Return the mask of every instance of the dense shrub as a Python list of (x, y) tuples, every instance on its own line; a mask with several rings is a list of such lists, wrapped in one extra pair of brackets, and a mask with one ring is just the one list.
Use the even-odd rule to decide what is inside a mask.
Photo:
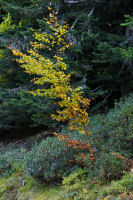
[(130, 97), (125, 98), (124, 102), (122, 99), (118, 104), (116, 101), (114, 109), (110, 110), (108, 114), (98, 115), (93, 116), (90, 121), (90, 126), (92, 134), (91, 136), (91, 140), (95, 147), (98, 152), (119, 152), (119, 153), (124, 155), (131, 156), (133, 152), (132, 143), (133, 145), (133, 95), (128, 96)]
[(99, 165), (98, 179), (104, 184), (113, 180), (115, 180), (120, 179), (120, 178), (128, 168), (128, 164), (127, 161), (122, 159), (122, 158), (116, 156), (116, 155), (109, 153), (111, 154), (106, 153), (102, 153), (102, 154), (98, 160), (97, 161), (97, 166), (96, 164), (97, 168)]
[(63, 189), (61, 194), (60, 192), (60, 195), (56, 198), (59, 200), (65, 199), (67, 200), (71, 200), (82, 199), (81, 196), (83, 196), (83, 187), (86, 187), (87, 185), (87, 189), (89, 189), (93, 188), (94, 185), (91, 180), (87, 179), (87, 171), (80, 168), (77, 169), (67, 177), (64, 177), (63, 182)]
[(0, 154), (0, 174), (1, 174), (5, 171), (10, 169), (11, 166), (9, 161), (7, 160), (5, 155)]
[(65, 144), (65, 142), (63, 141), (59, 141), (58, 138), (54, 137), (56, 138), (47, 138), (40, 143), (41, 144), (36, 144), (31, 150), (29, 153), (26, 153), (25, 158), (25, 163), (26, 171), (33, 176), (37, 178), (42, 178), (46, 181), (50, 181), (56, 179), (58, 179), (62, 178), (63, 175), (66, 175), (70, 173), (73, 169), (73, 168), (76, 164), (75, 159), (75, 155), (77, 154), (77, 150), (74, 149)]
[[(102, 152), (102, 153), (97, 155), (96, 158), (95, 162), (87, 168), (88, 172), (88, 176), (92, 179), (101, 184), (105, 184), (114, 180), (120, 179), (129, 168), (128, 162), (125, 158), (118, 154), (117, 154)], [(89, 159), (88, 161), (87, 159), (83, 161), (87, 164), (86, 165), (89, 163)]]
[(5, 176), (6, 176), (15, 171), (18, 169), (20, 170), (20, 169), (24, 168), (24, 161), (23, 163), (24, 157), (23, 150), (21, 149), (12, 149), (8, 148), (10, 149), (3, 151), (5, 152), (0, 152), (0, 175)]

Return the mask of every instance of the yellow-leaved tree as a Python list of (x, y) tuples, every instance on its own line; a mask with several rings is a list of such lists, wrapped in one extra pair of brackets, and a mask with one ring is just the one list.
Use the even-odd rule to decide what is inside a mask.
[[(83, 97), (83, 92), (82, 94), (81, 88), (72, 88), (70, 81), (71, 74), (67, 74), (66, 71), (67, 66), (63, 59), (63, 52), (73, 44), (67, 42), (66, 36), (68, 32), (68, 26), (65, 22), (62, 26), (58, 23), (57, 18), (54, 12), (49, 7), (50, 13), (49, 19), (45, 19), (49, 27), (49, 32), (39, 32), (41, 33), (34, 32), (34, 36), (35, 40), (34, 42), (30, 42), (32, 48), (28, 49), (26, 55), (18, 50), (12, 50), (13, 54), (18, 57), (16, 60), (20, 65), (27, 73), (36, 75), (36, 77), (32, 80), (35, 84), (40, 85), (48, 86), (41, 88), (34, 91), (30, 91), (33, 95), (37, 95), (45, 97), (47, 96), (51, 98), (56, 99), (57, 103), (60, 107), (56, 115), (54, 113), (51, 117), (59, 121), (64, 121), (69, 120), (69, 126), (71, 130), (75, 129), (82, 133), (84, 132), (89, 137), (88, 122), (89, 118), (88, 117), (87, 109), (89, 105), (89, 100)], [(43, 50), (50, 52), (51, 57), (45, 57), (39, 52)]]

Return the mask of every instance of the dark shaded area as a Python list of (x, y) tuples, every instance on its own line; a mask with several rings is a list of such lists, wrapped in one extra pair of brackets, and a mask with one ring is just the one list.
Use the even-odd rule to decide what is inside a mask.
[[(31, 27), (38, 31), (39, 27), (43, 31), (47, 31), (47, 25), (42, 19), (49, 16), (48, 6), (51, 6), (57, 14), (58, 19), (60, 23), (67, 22), (70, 27), (70, 32), (66, 39), (73, 43), (73, 46), (64, 53), (64, 59), (67, 64), (68, 68), (67, 72), (72, 73), (71, 83), (74, 87), (79, 86), (83, 87), (85, 97), (89, 97), (91, 101), (91, 105), (88, 111), (90, 114), (103, 113), (107, 111), (114, 106), (114, 101), (123, 98), (133, 91), (133, 56), (127, 57), (121, 52), (126, 51), (133, 46), (133, 31), (131, 27), (127, 26), (121, 26), (125, 19), (124, 15), (132, 15), (133, 5), (132, 0), (117, 0), (119, 1), (110, 0), (100, 1), (92, 0), (83, 2), (77, 1), (77, 3), (70, 1), (51, 0), (50, 2), (46, 0), (32, 1), (0, 0), (0, 73), (0, 131), (3, 138), (9, 137), (9, 136), (18, 138), (35, 134), (39, 131), (48, 127), (54, 128), (60, 125), (50, 119), (50, 114), (56, 112), (56, 106), (53, 106), (53, 101), (49, 99), (42, 99), (38, 97), (35, 98), (26, 94), (23, 90), (34, 89), (34, 86), (28, 86), (32, 77), (25, 73), (15, 61), (11, 51), (8, 48), (8, 46), (18, 49), (21, 51), (26, 52), (26, 48), (30, 46), (28, 42), (33, 41)], [(52, 56), (45, 54), (41, 53), (45, 56)], [(2, 18), (6, 16), (6, 20)], [(8, 18), (8, 12), (10, 15)]]

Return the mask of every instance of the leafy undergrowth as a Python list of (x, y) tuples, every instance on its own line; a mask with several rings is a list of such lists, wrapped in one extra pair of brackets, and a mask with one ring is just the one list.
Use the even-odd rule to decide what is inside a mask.
[(70, 175), (66, 178), (64, 178), (63, 185), (46, 185), (35, 180), (31, 177), (24, 174), (22, 170), (19, 170), (16, 172), (7, 177), (0, 177), (0, 200), (65, 200), (83, 200), (87, 199), (92, 200), (133, 200), (133, 174), (129, 173), (124, 175), (121, 180), (117, 181), (113, 181), (109, 184), (103, 185), (97, 184), (99, 183), (94, 183), (85, 177), (84, 172), (84, 170), (80, 169)]
[(21, 170), (19, 171), (14, 173), (8, 177), (1, 177), (0, 180), (0, 200), (45, 200), (51, 200), (55, 199), (55, 195), (56, 197), (58, 193), (60, 189), (61, 188), (57, 185), (45, 185), (34, 180), (32, 177), (28, 176), (26, 176)]
[(92, 200), (133, 200), (133, 175), (129, 173), (125, 174), (120, 181), (113, 181), (109, 184), (103, 185), (97, 184), (99, 183), (94, 183), (90, 180), (84, 179), (83, 170), (81, 170), (81, 169), (76, 172), (72, 174), (68, 177), (64, 179), (63, 184), (63, 186), (60, 195), (55, 199), (58, 200), (64, 200), (62, 199), (69, 200), (83, 200), (87, 199)]

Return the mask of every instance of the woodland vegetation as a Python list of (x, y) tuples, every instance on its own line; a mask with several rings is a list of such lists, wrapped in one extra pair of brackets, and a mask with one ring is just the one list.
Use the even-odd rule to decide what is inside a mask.
[(72, 200), (104, 200), (124, 200), (133, 200), (133, 101), (133, 5), (132, 0), (119, 0), (115, 1), (111, 0), (53, 0), (49, 1), (45, 0), (14, 0), (10, 1), (6, 0), (0, 0), (0, 114), (0, 200), (61, 200), (65, 199)]

